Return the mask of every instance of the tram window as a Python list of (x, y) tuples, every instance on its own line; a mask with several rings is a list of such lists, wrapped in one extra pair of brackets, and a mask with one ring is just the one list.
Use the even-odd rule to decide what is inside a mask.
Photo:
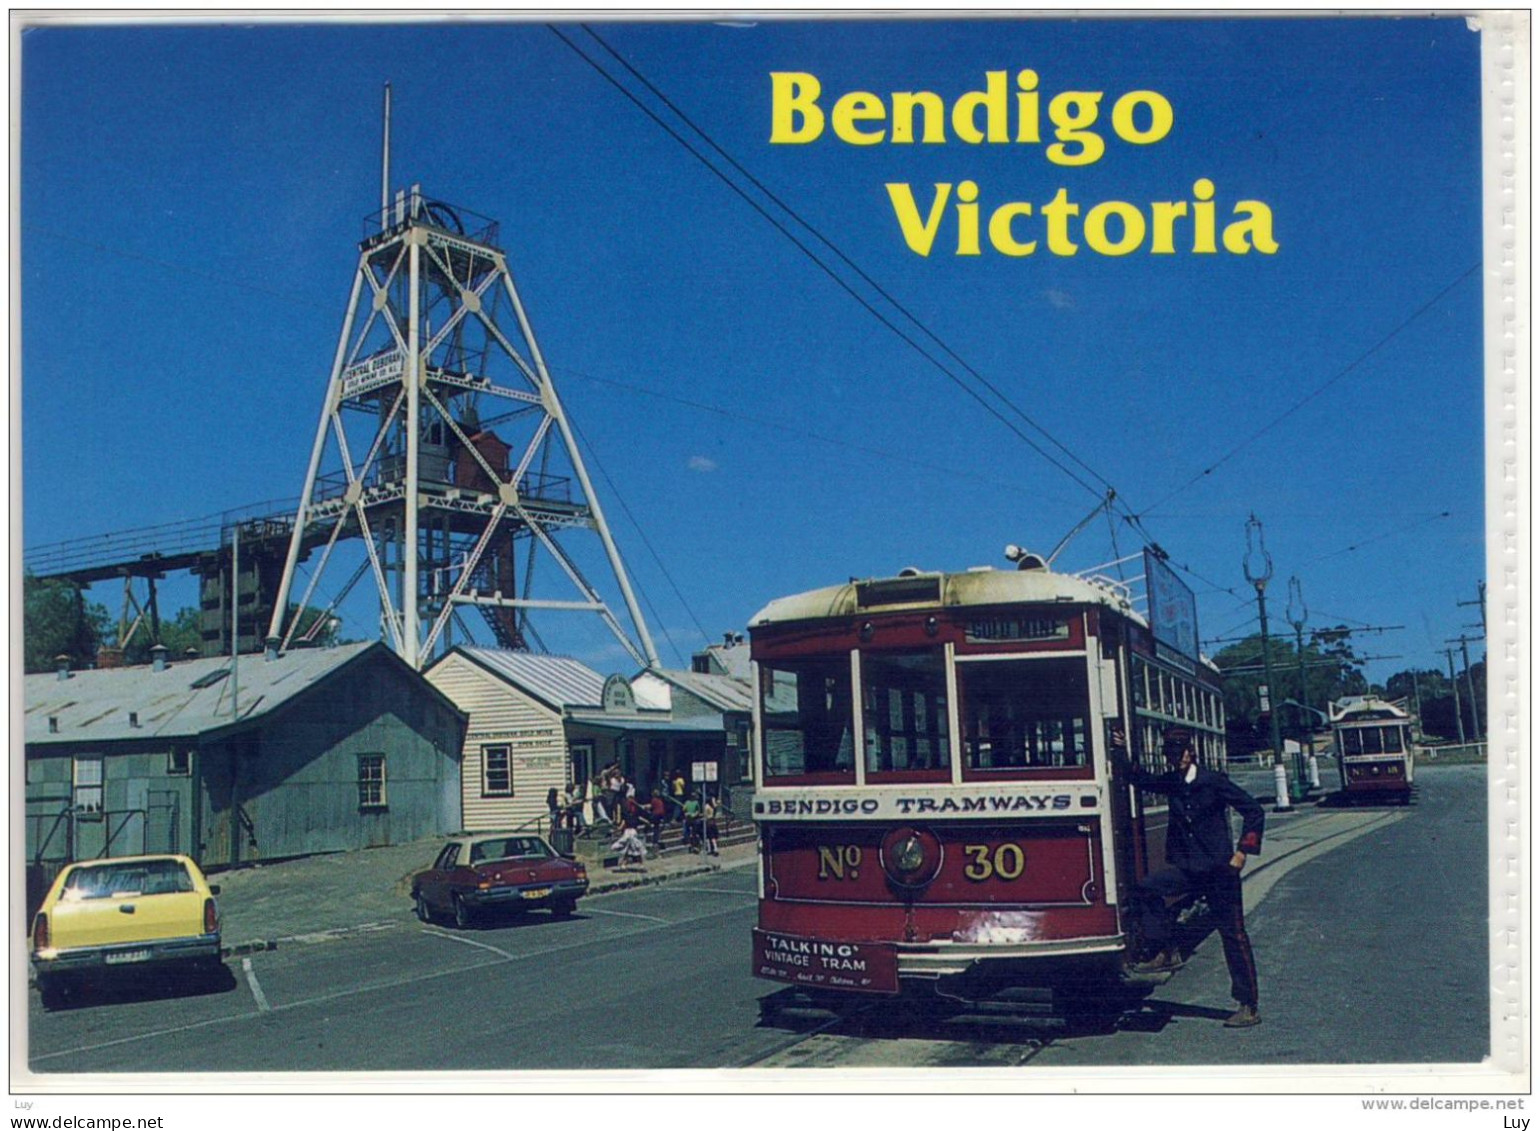
[(849, 658), (839, 657), (761, 666), (760, 689), (767, 777), (854, 771), (853, 720)]
[(946, 678), (944, 654), (939, 648), (919, 653), (861, 654), (864, 744), (867, 770), (875, 773), (924, 769), (945, 769), (949, 763)]
[(1358, 732), (1362, 743), (1363, 753), (1368, 754), (1379, 754), (1384, 752), (1381, 733), (1381, 728), (1375, 727), (1361, 728)]
[(1400, 727), (1381, 727), (1385, 753), (1402, 753), (1403, 745), (1401, 738), (1402, 731)]
[(1131, 678), (1131, 682), (1134, 704), (1136, 708), (1143, 709), (1147, 707), (1149, 698), (1148, 687), (1148, 667), (1140, 661), (1135, 661)]
[(1080, 767), (1089, 764), (1089, 698), (1085, 665), (1079, 660), (975, 662), (957, 664), (962, 708), (963, 743), (968, 767), (975, 770)]

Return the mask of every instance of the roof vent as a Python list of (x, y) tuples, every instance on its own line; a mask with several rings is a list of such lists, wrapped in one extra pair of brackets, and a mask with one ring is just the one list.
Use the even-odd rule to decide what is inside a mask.
[(139, 716), (137, 712), (131, 711), (128, 715), (128, 723), (131, 728), (138, 728), (140, 725)]
[(1015, 562), (1018, 570), (1027, 571), (1047, 571), (1048, 563), (1042, 556), (1015, 545), (1006, 545), (1004, 553), (1007, 560)]
[(57, 674), (57, 678), (62, 681), (71, 678), (70, 665), (70, 655), (61, 653), (55, 659)]
[(278, 659), (280, 654), (280, 638), (276, 636), (270, 636), (265, 639), (265, 660), (270, 662)]
[(161, 672), (167, 670), (167, 657), (169, 649), (162, 644), (156, 644), (149, 649), (152, 657), (152, 669), (156, 672)]
[(47, 720), (49, 733), (58, 733), (58, 716), (48, 716)]
[(918, 567), (908, 566), (899, 570), (897, 576), (903, 578), (910, 578), (920, 576), (925, 572)]

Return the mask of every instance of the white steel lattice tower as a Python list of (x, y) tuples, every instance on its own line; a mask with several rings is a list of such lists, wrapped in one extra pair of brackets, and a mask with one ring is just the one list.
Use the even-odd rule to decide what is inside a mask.
[[(327, 618), (311, 601), (328, 599), (333, 609), (363, 576), (372, 575), (379, 594), (382, 633), (407, 663), (419, 669), (448, 644), (452, 630), (473, 637), (461, 614), (480, 616), (500, 646), (521, 649), (543, 644), (529, 618), (532, 610), (596, 613), (637, 663), (657, 666), (654, 646), (501, 248), (495, 223), (427, 198), (415, 186), (386, 204), (368, 226), (317, 429), (269, 631), (285, 647), (318, 631)], [(625, 605), (634, 635), (627, 631), (557, 537), (574, 529), (596, 533)], [(328, 564), (338, 565), (340, 544), (357, 542), (366, 551), (335, 592), (320, 587)], [(536, 563), (554, 563), (561, 593), (535, 593)], [(319, 551), (301, 597), (293, 601), (300, 565)]]

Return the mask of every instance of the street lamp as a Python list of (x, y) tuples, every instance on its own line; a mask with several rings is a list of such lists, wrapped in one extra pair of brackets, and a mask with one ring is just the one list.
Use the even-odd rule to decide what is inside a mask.
[[(1247, 552), (1243, 560), (1243, 570), (1247, 580), (1256, 588), (1265, 675), (1270, 692), (1275, 686), (1270, 654), (1265, 597), (1265, 588), (1273, 573), (1273, 562), (1262, 541), (1262, 525), (1253, 512), (1246, 522)], [(1303, 793), (1291, 797), (1287, 779), (1287, 771), (1281, 762), (1283, 753), (1277, 712), (1269, 708), (1269, 718), (1272, 746), (1275, 753), (1275, 776), (1277, 783), (1277, 808), (1288, 809), (1290, 800), (1298, 800)]]

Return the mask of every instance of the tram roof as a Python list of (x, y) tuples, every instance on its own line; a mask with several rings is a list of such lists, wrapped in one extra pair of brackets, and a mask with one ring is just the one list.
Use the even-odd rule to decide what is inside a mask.
[(882, 610), (965, 607), (1023, 603), (1076, 603), (1105, 606), (1145, 626), (1147, 620), (1133, 608), (1130, 592), (1116, 581), (1053, 572), (1045, 567), (1007, 570), (979, 567), (955, 573), (906, 569), (895, 577), (862, 579), (775, 599), (749, 620), (750, 627), (864, 614)]

